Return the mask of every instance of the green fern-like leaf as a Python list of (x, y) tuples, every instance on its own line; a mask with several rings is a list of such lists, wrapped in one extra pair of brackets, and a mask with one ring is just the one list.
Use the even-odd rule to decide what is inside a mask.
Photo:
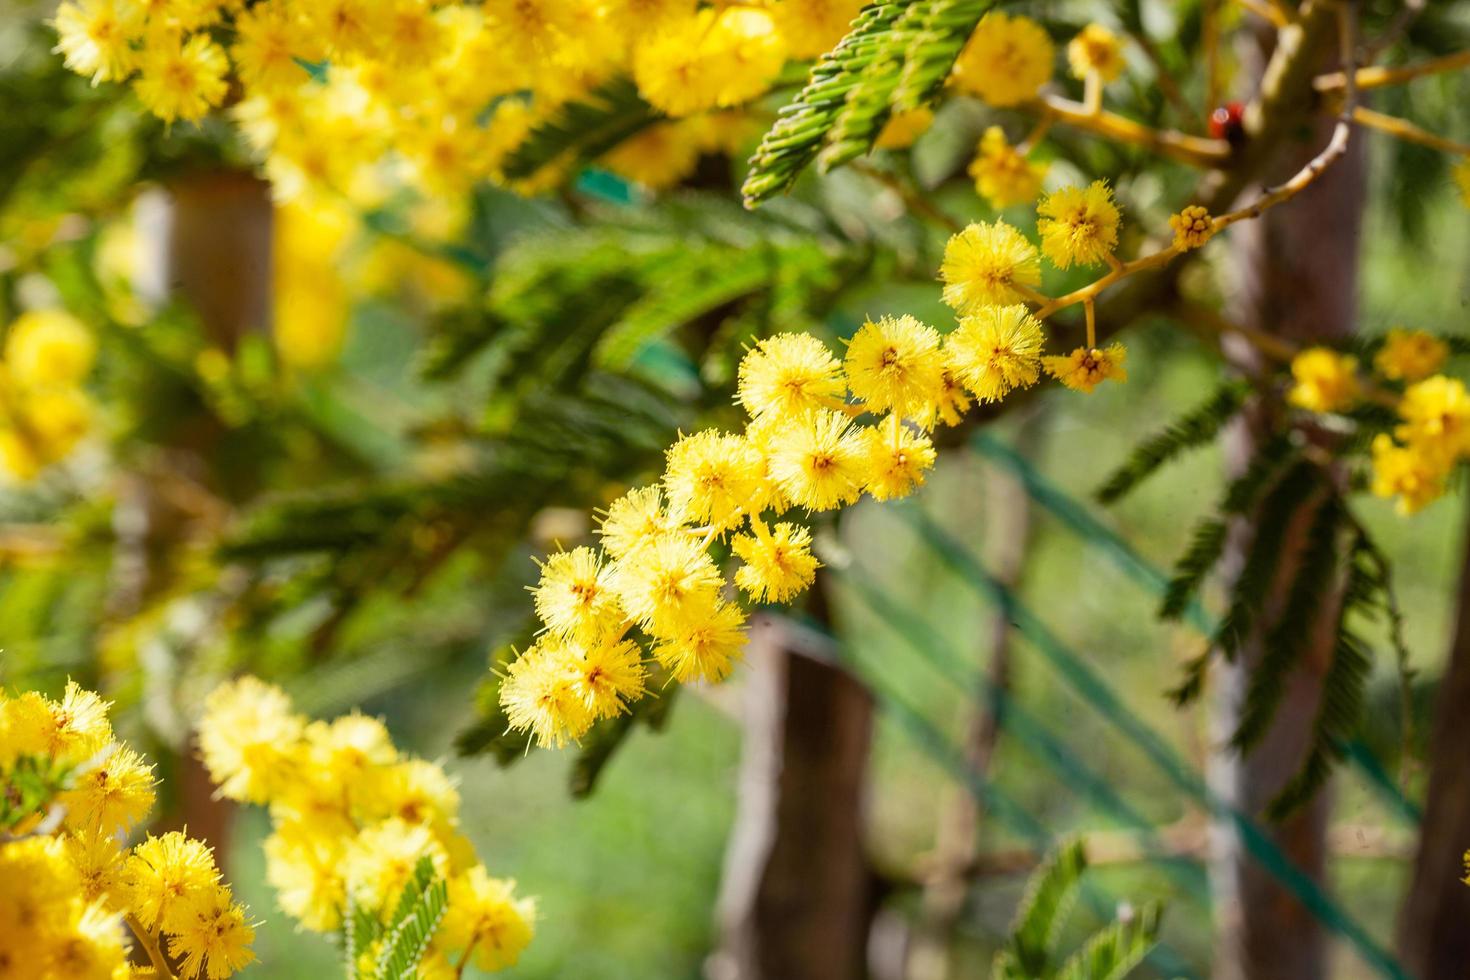
[(810, 78), (792, 102), (782, 108), (772, 129), (764, 136), (750, 162), (750, 170), (741, 189), (747, 207), (752, 207), (786, 190), (817, 155), (852, 90), (859, 85), (864, 71), (876, 61), (884, 58), (893, 39), (892, 30), (897, 21), (917, 0), (880, 0), (863, 8), (848, 34), (813, 66)]
[(589, 162), (657, 120), (658, 115), (639, 95), (633, 82), (624, 76), (609, 81), (583, 99), (566, 104), (551, 118), (535, 127), (524, 141), (508, 156), (503, 165), (504, 174), (511, 180), (529, 178), (548, 166), (564, 167)]
[(1207, 401), (1169, 424), (1161, 431), (1148, 437), (1134, 448), (1127, 459), (1096, 492), (1097, 499), (1105, 505), (1115, 502), (1131, 491), (1161, 467), (1185, 451), (1212, 442), (1225, 424), (1240, 408), (1248, 389), (1241, 385), (1233, 383), (1221, 386)]
[(1184, 676), (1176, 686), (1167, 690), (1165, 695), (1178, 707), (1183, 707), (1197, 700), (1203, 691), (1212, 660), (1211, 651), (1207, 649), (1186, 662), (1184, 669)]
[(350, 980), (358, 980), (360, 973), (360, 961), (363, 953), (381, 936), (382, 924), (367, 910), (361, 907), (349, 893), (343, 920), (343, 949), (345, 976)]
[(1132, 915), (1108, 926), (1089, 939), (1080, 950), (1065, 962), (1055, 975), (1056, 980), (1121, 980), (1134, 970), (1157, 944), (1162, 916), (1161, 907), (1156, 903), (1149, 903)]
[[(1372, 649), (1351, 627), (1353, 617), (1374, 618), (1379, 610), (1388, 611), (1390, 634), (1399, 634), (1397, 604), (1390, 594), (1391, 586), (1386, 558), (1362, 529), (1357, 529), (1349, 550), (1348, 573), (1343, 589), (1342, 607), (1338, 616), (1332, 660), (1323, 681), (1320, 707), (1313, 727), (1312, 740), (1303, 768), (1266, 808), (1268, 817), (1279, 820), (1309, 801), (1327, 780), (1334, 762), (1340, 758), (1361, 721), (1372, 664)], [(1403, 673), (1407, 651), (1398, 654)], [(1397, 646), (1402, 643), (1401, 634), (1391, 641)]]
[(826, 145), (817, 155), (818, 168), (824, 172), (868, 152), (891, 114), (891, 103), (899, 84), (910, 44), (918, 35), (934, 4), (934, 0), (917, 0), (907, 7), (887, 33), (884, 45), (862, 72), (858, 82), (851, 88), (826, 137)]
[(1189, 547), (1176, 564), (1160, 605), (1159, 617), (1166, 620), (1178, 620), (1186, 612), (1205, 577), (1218, 561), (1223, 551), (1226, 539), (1227, 525), (1223, 519), (1211, 516), (1202, 520), (1193, 531)]
[(1014, 926), (1008, 949), (1027, 976), (1043, 976), (1051, 959), (1057, 935), (1075, 899), (1082, 875), (1087, 865), (1084, 847), (1080, 841), (1072, 841), (1060, 847), (1031, 878)]
[(1290, 468), (1265, 497), (1257, 513), (1255, 531), (1245, 564), (1233, 585), (1227, 610), (1217, 627), (1211, 643), (1228, 659), (1233, 658), (1253, 625), (1273, 580), (1278, 564), (1280, 543), (1294, 514), (1320, 486), (1315, 467), (1300, 461)]
[(914, 39), (909, 47), (902, 77), (892, 99), (893, 111), (911, 111), (931, 103), (939, 94), (962, 50), (984, 13), (996, 5), (995, 0), (934, 0), (929, 6), (922, 30)]
[(447, 882), (436, 874), (428, 858), (423, 858), (416, 867), (413, 879), (406, 885), (388, 929), (384, 934), (382, 950), (377, 961), (375, 980), (416, 980), (419, 968), (433, 935), (447, 908)]
[[(1313, 519), (1287, 599), (1277, 622), (1265, 637), (1263, 655), (1252, 671), (1238, 725), (1231, 738), (1231, 744), (1239, 751), (1247, 751), (1256, 745), (1265, 733), (1284, 696), (1290, 672), (1300, 663), (1321, 615), (1339, 566), (1339, 540), (1343, 517), (1341, 502), (1334, 496), (1328, 496), (1320, 505)], [(1279, 549), (1279, 538), (1272, 542), (1272, 547)]]

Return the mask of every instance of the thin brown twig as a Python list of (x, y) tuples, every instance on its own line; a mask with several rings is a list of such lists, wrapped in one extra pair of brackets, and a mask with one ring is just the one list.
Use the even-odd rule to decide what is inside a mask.
[(463, 952), (458, 962), (455, 966), (455, 970), (454, 974), (455, 980), (461, 980), (467, 968), (474, 950), (482, 937), (477, 933), (472, 936), (471, 940)]
[[(1296, 174), (1282, 185), (1265, 191), (1259, 199), (1247, 207), (1215, 217), (1211, 223), (1216, 233), (1241, 220), (1257, 218), (1267, 210), (1290, 200), (1312, 183), (1345, 153), (1353, 127), (1353, 111), (1356, 107), (1358, 93), (1351, 70), (1355, 66), (1356, 22), (1350, 4), (1338, 6), (1339, 40), (1344, 64), (1349, 71), (1342, 108), (1332, 135), (1324, 149)], [(1068, 306), (1092, 303), (1100, 293), (1121, 280), (1137, 273), (1166, 265), (1184, 250), (1177, 242), (1125, 264), (1109, 256), (1110, 270), (1095, 281), (1050, 301), (1036, 312), (1037, 319), (1043, 319)]]
[(1381, 35), (1364, 46), (1362, 60), (1371, 61), (1381, 52), (1394, 44), (1403, 36), (1422, 13), (1427, 5), (1427, 0), (1406, 0), (1393, 20)]

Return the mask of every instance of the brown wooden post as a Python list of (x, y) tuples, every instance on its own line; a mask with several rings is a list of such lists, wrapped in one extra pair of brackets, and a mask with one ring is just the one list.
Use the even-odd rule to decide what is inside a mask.
[[(1231, 229), (1234, 273), (1229, 305), (1232, 318), (1246, 327), (1302, 343), (1340, 344), (1356, 328), (1358, 267), (1365, 175), (1360, 137), (1354, 136), (1347, 155), (1289, 205)], [(1246, 850), (1229, 824), (1214, 827), (1215, 857), (1212, 869), (1219, 931), (1215, 975), (1220, 980), (1317, 980), (1326, 976), (1326, 944), (1320, 925)], [(1234, 806), (1255, 817), (1301, 768), (1319, 704), (1322, 678), (1331, 657), (1333, 608), (1325, 610), (1302, 664), (1289, 676), (1282, 704), (1261, 743), (1243, 757), (1225, 744), (1236, 725), (1250, 672), (1262, 655), (1262, 638), (1278, 609), (1271, 609), (1245, 643), (1235, 662), (1216, 671), (1218, 706), (1209, 776), (1213, 787)], [(1290, 859), (1319, 882), (1325, 881), (1329, 795), (1325, 792), (1295, 814), (1267, 831)], [(1258, 401), (1227, 437), (1230, 471), (1239, 473), (1262, 440), (1266, 422), (1283, 409), (1278, 401)], [(1268, 179), (1286, 178), (1306, 162), (1328, 139), (1333, 121), (1324, 119), (1284, 151), (1268, 173)], [(1308, 504), (1297, 514), (1282, 546), (1273, 597), (1289, 591), (1301, 542), (1316, 505)], [(1250, 521), (1240, 521), (1231, 529), (1225, 567), (1228, 579), (1239, 571), (1254, 533)], [(1255, 353), (1231, 342), (1226, 353), (1244, 371), (1257, 370)]]
[(1417, 854), (1399, 925), (1399, 941), (1406, 968), (1419, 980), (1460, 980), (1470, 972), (1470, 886), (1464, 882), (1465, 870), (1462, 857), (1470, 847), (1470, 725), (1470, 525), (1467, 525), (1459, 587), (1454, 638), (1438, 691), (1428, 755), (1430, 769), (1428, 791)]
[(745, 694), (745, 733), (737, 815), (727, 851), (719, 908), (722, 947), (711, 957), (708, 974), (714, 980), (862, 980), (870, 915), (870, 874), (864, 847), (864, 801), (874, 705), (866, 689), (832, 658), (831, 641), (787, 620), (766, 616), (753, 625), (748, 651), (749, 672)]
[[(273, 214), (268, 184), (248, 173), (230, 169), (183, 174), (139, 204), (139, 219), (147, 253), (139, 291), (156, 303), (177, 299), (194, 312), (211, 345), (232, 352), (246, 332), (269, 331), (272, 299), (271, 250)], [(122, 475), (115, 517), (117, 538), (110, 612), (124, 618), (141, 610), (166, 573), (161, 563), (189, 531), (190, 518), (157, 488), (182, 470), (190, 479), (212, 487), (210, 468), (213, 434), (210, 426), (183, 426), (185, 444), (164, 447), (142, 458), (136, 471)], [(173, 766), (170, 779), (177, 796), (174, 811), (160, 815), (160, 827), (187, 827), (191, 835), (209, 841), (222, 868), (227, 858), (232, 808), (213, 797), (213, 788), (190, 740)]]

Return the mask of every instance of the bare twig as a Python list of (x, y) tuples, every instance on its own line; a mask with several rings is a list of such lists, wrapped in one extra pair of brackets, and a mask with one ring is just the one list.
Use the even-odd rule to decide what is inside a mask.
[[(1357, 87), (1362, 90), (1391, 86), (1411, 81), (1417, 78), (1459, 70), (1470, 66), (1470, 49), (1408, 65), (1392, 67), (1384, 66), (1373, 66), (1357, 69), (1354, 79)], [(1314, 88), (1321, 92), (1337, 91), (1345, 87), (1346, 78), (1344, 72), (1339, 71), (1321, 75), (1314, 79)]]
[(1359, 124), (1386, 133), (1404, 141), (1421, 144), (1448, 153), (1463, 156), (1470, 156), (1470, 145), (1445, 138), (1401, 118), (1378, 112), (1359, 105), (1353, 112), (1353, 120)]
[(1087, 105), (1049, 93), (1032, 106), (1038, 112), (1047, 111), (1057, 120), (1077, 128), (1121, 142), (1137, 145), (1179, 162), (1203, 168), (1213, 168), (1225, 164), (1231, 156), (1231, 148), (1225, 141), (1196, 136), (1172, 130), (1155, 129), (1106, 110), (1090, 111)]

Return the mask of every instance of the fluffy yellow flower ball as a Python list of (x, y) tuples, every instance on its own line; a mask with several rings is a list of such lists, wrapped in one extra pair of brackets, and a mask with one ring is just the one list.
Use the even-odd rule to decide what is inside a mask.
[(957, 60), (952, 78), (958, 87), (997, 107), (1015, 106), (1036, 97), (1040, 90), (1052, 78), (1055, 50), (1052, 41), (1042, 26), (1029, 18), (992, 11), (983, 17)]

